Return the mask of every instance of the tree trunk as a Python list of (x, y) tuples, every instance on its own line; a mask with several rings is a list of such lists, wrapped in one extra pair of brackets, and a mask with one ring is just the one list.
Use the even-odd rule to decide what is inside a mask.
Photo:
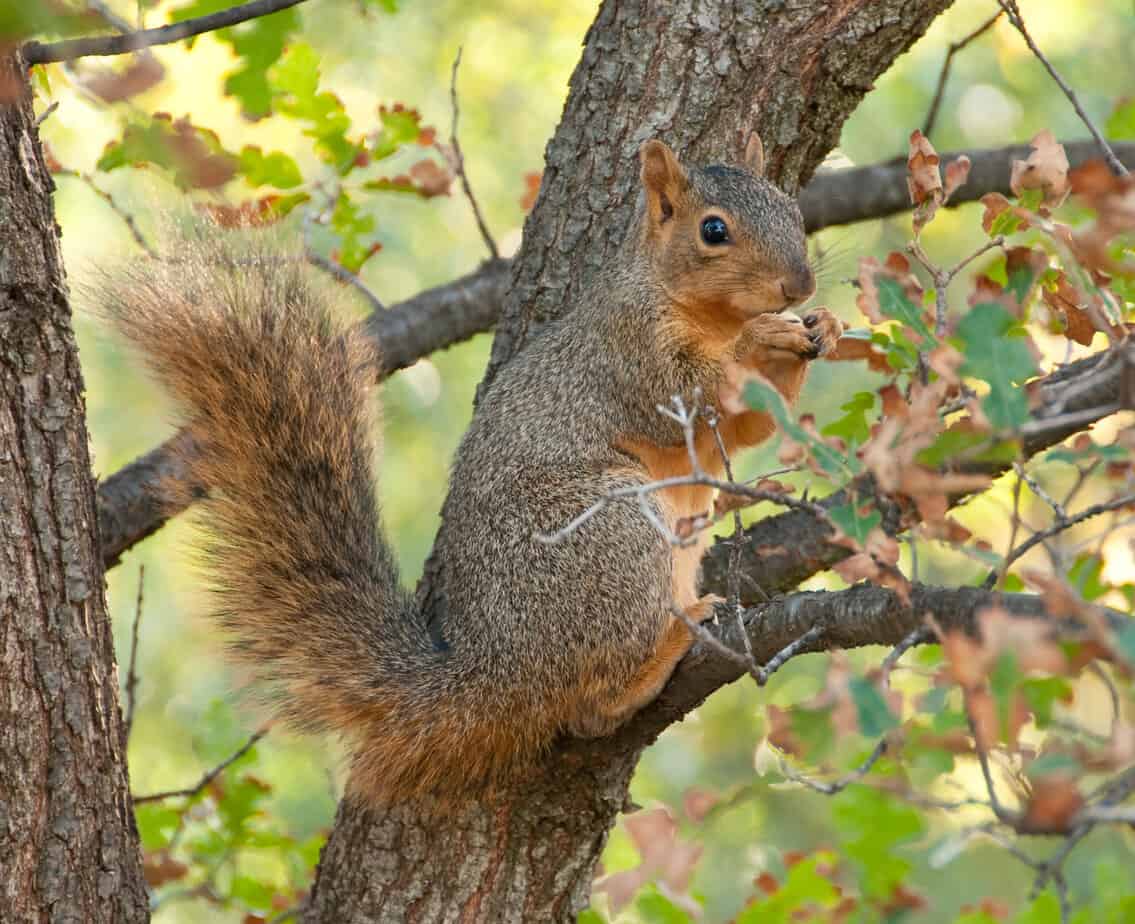
[[(764, 141), (771, 177), (790, 190), (798, 189), (838, 140), (842, 124), (881, 72), (917, 39), (951, 0), (847, 0), (786, 4), (778, 0), (673, 0), (606, 0), (590, 30), (560, 126), (549, 145), (539, 200), (528, 220), (482, 389), (489, 387), (496, 370), (516, 354), (539, 325), (566, 312), (591, 273), (622, 247), (637, 191), (638, 149), (646, 139), (660, 135), (682, 156), (696, 162), (737, 159), (748, 129), (757, 127)], [(567, 922), (587, 903), (594, 868), (614, 819), (624, 805), (631, 774), (646, 740), (632, 729), (600, 743), (565, 742), (555, 750), (535, 779), (455, 815), (423, 816), (407, 805), (370, 813), (343, 803), (322, 859), (306, 917), (309, 922)]]
[(53, 184), (42, 157), (23, 68), (10, 57), (0, 57), (0, 552), (0, 649), (3, 653), (0, 689), (0, 917), (6, 922), (148, 921), (148, 905), (125, 767), (125, 740), (118, 702), (115, 660), (105, 601), (80, 375), (51, 199)]

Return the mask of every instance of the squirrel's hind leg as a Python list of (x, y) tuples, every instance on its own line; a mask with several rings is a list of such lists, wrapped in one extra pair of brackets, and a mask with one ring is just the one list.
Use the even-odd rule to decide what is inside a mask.
[[(569, 731), (579, 737), (602, 737), (611, 733), (644, 706), (656, 698), (671, 676), (678, 663), (694, 643), (694, 637), (686, 623), (670, 614), (669, 621), (649, 659), (645, 662), (627, 686), (607, 701), (599, 703), (595, 709), (580, 713), (569, 725)], [(714, 605), (725, 601), (717, 595), (707, 593), (685, 610), (687, 618), (694, 623), (701, 623), (712, 616)]]

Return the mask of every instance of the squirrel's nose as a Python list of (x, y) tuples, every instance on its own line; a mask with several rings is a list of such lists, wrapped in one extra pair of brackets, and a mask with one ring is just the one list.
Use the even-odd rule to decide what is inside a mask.
[(805, 264), (795, 268), (781, 280), (782, 293), (787, 300), (793, 303), (801, 303), (813, 295), (815, 291), (815, 277), (810, 267)]

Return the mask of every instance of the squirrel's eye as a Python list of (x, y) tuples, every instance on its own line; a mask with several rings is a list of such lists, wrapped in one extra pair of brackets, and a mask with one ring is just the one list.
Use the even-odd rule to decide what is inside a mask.
[(725, 243), (729, 240), (728, 228), (724, 220), (717, 216), (710, 216), (701, 221), (701, 238), (707, 245), (719, 245)]

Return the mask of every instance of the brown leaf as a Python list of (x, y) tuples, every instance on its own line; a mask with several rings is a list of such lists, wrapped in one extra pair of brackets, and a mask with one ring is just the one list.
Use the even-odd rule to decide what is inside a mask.
[(108, 103), (122, 101), (142, 93), (159, 83), (164, 75), (164, 68), (154, 55), (146, 51), (131, 58), (128, 66), (122, 70), (116, 70), (112, 68), (99, 68), (84, 73), (79, 82), (87, 91)]
[(1040, 189), (1043, 193), (1042, 206), (1049, 208), (1059, 206), (1067, 196), (1070, 188), (1068, 179), (1069, 165), (1063, 146), (1058, 143), (1052, 133), (1046, 129), (1037, 134), (1030, 143), (1033, 149), (1026, 161), (1013, 160), (1011, 171), (1010, 186), (1014, 194), (1019, 197), (1027, 189)]
[(1073, 777), (1065, 774), (1052, 774), (1043, 776), (1033, 781), (1032, 787), (1019, 828), (1022, 833), (1040, 833), (1063, 834), (1067, 832), (1076, 816), (1084, 805), (1084, 800)]
[(876, 345), (870, 341), (862, 338), (845, 336), (840, 338), (837, 342), (834, 350), (824, 356), (827, 361), (847, 361), (866, 360), (869, 370), (879, 373), (888, 374), (892, 371), (886, 359), (886, 354)]
[(709, 790), (696, 787), (692, 787), (686, 791), (683, 797), (683, 811), (688, 820), (699, 824), (720, 801), (720, 797), (715, 793)]
[(157, 888), (169, 882), (181, 879), (188, 873), (189, 867), (173, 858), (167, 851), (160, 851), (155, 853), (148, 853), (143, 860), (143, 871), (146, 882), (152, 888)]
[(448, 195), (454, 176), (452, 172), (431, 159), (424, 159), (412, 165), (409, 169), (409, 174), (421, 194), (427, 198), (442, 195)]
[(982, 220), (983, 229), (988, 233), (992, 232), (993, 221), (1006, 210), (1011, 210), (1021, 222), (1020, 230), (1026, 230), (1031, 226), (1029, 221), (1030, 215), (1026, 210), (1012, 204), (1003, 194), (993, 192), (985, 195), (979, 200), (985, 207)]
[(956, 190), (967, 182), (971, 166), (971, 159), (965, 155), (960, 155), (948, 164), (945, 169), (944, 197), (947, 201)]
[(1055, 289), (1044, 286), (1041, 293), (1044, 301), (1064, 322), (1064, 334), (1073, 341), (1088, 347), (1093, 340), (1096, 330), (1089, 314), (1081, 307), (1087, 300), (1071, 283), (1064, 272), (1060, 270)]
[(907, 167), (907, 185), (911, 200), (915, 207), (913, 222), (915, 235), (932, 219), (944, 197), (941, 175), (939, 169), (940, 158), (928, 139), (918, 129), (910, 134)]

